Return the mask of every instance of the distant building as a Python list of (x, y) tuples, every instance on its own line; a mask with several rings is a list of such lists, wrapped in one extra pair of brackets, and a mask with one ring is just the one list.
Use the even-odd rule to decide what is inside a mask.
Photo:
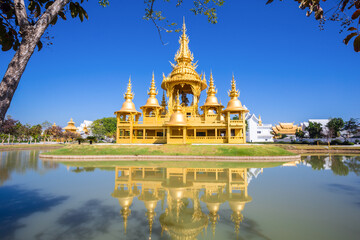
[(302, 128), (297, 125), (294, 125), (294, 123), (279, 123), (279, 125), (275, 125), (272, 129), (275, 134), (288, 135), (295, 135), (296, 131), (298, 130), (302, 130)]
[(90, 126), (92, 125), (93, 121), (85, 120), (84, 121), (84, 122), (79, 125), (81, 126), (77, 127), (78, 132), (82, 135), (91, 135), (91, 131)]
[(246, 116), (248, 127), (246, 137), (247, 135), (247, 142), (273, 142), (273, 135), (271, 134), (272, 128), (272, 124), (264, 124), (262, 123), (260, 115), (258, 119), (254, 114), (249, 114), (249, 112)]

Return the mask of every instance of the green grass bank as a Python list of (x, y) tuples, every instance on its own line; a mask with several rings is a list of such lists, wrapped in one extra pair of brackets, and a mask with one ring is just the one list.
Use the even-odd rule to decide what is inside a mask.
[(183, 156), (292, 156), (296, 154), (277, 146), (267, 145), (232, 145), (228, 146), (224, 145), (71, 145), (58, 149), (57, 149), (44, 153), (44, 155), (74, 155), (78, 156), (95, 155), (160, 155)]

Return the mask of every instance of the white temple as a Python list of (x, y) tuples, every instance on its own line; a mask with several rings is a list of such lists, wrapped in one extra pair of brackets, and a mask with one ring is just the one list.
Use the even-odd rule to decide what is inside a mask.
[(246, 137), (247, 137), (247, 142), (273, 142), (273, 135), (271, 134), (272, 128), (272, 124), (263, 124), (261, 120), (261, 117), (258, 118), (253, 114), (248, 113), (246, 116), (246, 119), (248, 126)]
[(79, 125), (81, 126), (77, 127), (77, 131), (82, 135), (91, 135), (91, 131), (90, 126), (92, 125), (93, 121), (85, 120), (84, 121), (84, 122)]

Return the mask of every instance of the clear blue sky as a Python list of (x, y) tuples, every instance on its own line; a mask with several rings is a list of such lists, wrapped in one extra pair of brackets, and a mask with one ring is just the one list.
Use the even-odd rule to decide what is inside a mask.
[[(190, 43), (190, 48), (198, 62), (198, 71), (206, 73), (207, 79), (211, 69), (218, 92), (217, 96), (225, 106), (229, 98), (227, 94), (233, 72), (237, 81), (241, 102), (249, 108), (252, 113), (261, 114), (264, 123), (290, 122), (298, 123), (311, 118), (343, 117), (346, 121), (351, 117), (360, 117), (359, 91), (360, 87), (360, 77), (359, 72), (360, 54), (354, 52), (352, 46), (346, 46), (341, 42), (345, 35), (338, 34), (339, 26), (334, 23), (328, 23), (324, 31), (319, 31), (318, 24), (312, 17), (307, 18), (304, 11), (300, 10), (294, 1), (276, 2), (267, 6), (264, 1), (226, 1), (225, 5), (218, 10), (219, 22), (215, 25), (209, 24), (205, 16), (194, 16), (189, 10), (191, 1), (187, 1), (182, 8), (172, 7), (176, 2), (165, 3), (159, 0), (157, 4), (165, 6), (164, 13), (171, 20), (180, 23), (185, 15)], [(146, 102), (152, 71), (154, 71), (159, 94), (163, 71), (167, 75), (171, 70), (170, 64), (178, 48), (179, 33), (163, 33), (163, 38), (167, 45), (162, 45), (155, 27), (149, 22), (142, 20), (144, 9), (143, 1), (117, 1), (113, 0), (108, 8), (99, 7), (96, 1), (90, 1), (84, 5), (89, 15), (89, 20), (82, 23), (78, 20), (61, 21), (54, 27), (49, 27), (50, 35), (54, 37), (52, 45), (34, 53), (21, 80), (8, 113), (23, 123), (35, 124), (48, 120), (62, 126), (72, 117), (78, 126), (84, 120), (92, 120), (108, 116), (113, 116), (113, 112), (121, 108), (128, 78), (131, 74), (135, 95), (134, 102), (138, 110)], [(3, 75), (14, 52), (1, 53), (0, 64), (0, 73)], [(204, 102), (206, 95), (205, 91), (201, 94), (200, 104)]]

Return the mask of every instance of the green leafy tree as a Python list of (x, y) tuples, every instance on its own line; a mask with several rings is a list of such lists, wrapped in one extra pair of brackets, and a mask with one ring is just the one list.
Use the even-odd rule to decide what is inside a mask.
[(272, 134), (274, 139), (279, 138), (280, 138), (281, 134), (280, 133), (276, 133), (273, 131), (269, 132)]
[(117, 122), (115, 117), (108, 117), (106, 118), (98, 119), (94, 121), (90, 127), (91, 130), (93, 135), (98, 138), (104, 138), (105, 136), (115, 138), (117, 126), (116, 127)]
[(345, 141), (350, 137), (357, 133), (359, 128), (360, 127), (357, 119), (351, 118), (350, 119), (350, 120), (344, 123), (344, 126), (342, 130), (344, 130), (344, 133), (342, 135)]
[(305, 133), (301, 130), (297, 129), (295, 133), (295, 136), (300, 139), (303, 139), (305, 137)]
[[(10, 62), (2, 80), (0, 84), (0, 127), (2, 124), (20, 80), (31, 57), (37, 47), (39, 51), (42, 49), (44, 40), (49, 41), (49, 37), (46, 33), (49, 26), (57, 24), (59, 19), (66, 20), (70, 17), (73, 18), (78, 18), (82, 21), (89, 16), (83, 7), (84, 0), (0, 0), (0, 44), (3, 51), (13, 50), (16, 53)], [(144, 0), (145, 8), (145, 14), (143, 18), (153, 22), (159, 32), (160, 40), (162, 31), (169, 32), (173, 31), (172, 27), (176, 27), (176, 23), (172, 23), (167, 20), (160, 9), (155, 9), (155, 0)], [(189, 9), (196, 15), (206, 15), (210, 23), (217, 23), (216, 7), (223, 6), (224, 0), (193, 0), (193, 8)], [(97, 0), (102, 7), (109, 5), (109, 0)], [(184, 0), (176, 0), (176, 6), (181, 6)], [(131, 1), (127, 1), (123, 4), (130, 4)]]
[(331, 137), (339, 137), (340, 135), (340, 131), (344, 126), (344, 122), (342, 118), (332, 118), (327, 124), (326, 126), (328, 129), (331, 135)]
[(322, 125), (320, 123), (314, 122), (309, 122), (309, 125), (304, 129), (307, 131), (308, 131), (310, 139), (311, 138), (319, 138), (323, 135), (321, 133), (322, 131)]
[[(331, 2), (330, 0), (293, 0), (299, 4), (299, 9), (306, 10), (306, 16), (311, 16), (313, 12), (315, 19), (319, 21), (320, 30), (323, 30), (326, 22), (331, 21), (336, 22), (340, 22), (341, 30), (340, 28), (340, 33), (347, 32), (347, 35), (343, 41), (347, 45), (351, 39), (354, 39), (353, 43), (354, 51), (356, 52), (360, 52), (360, 31), (359, 27), (360, 21), (360, 0), (343, 0), (335, 1)], [(268, 0), (266, 4), (272, 3), (275, 0)], [(322, 9), (325, 5), (325, 11)]]
[(30, 128), (30, 135), (33, 140), (34, 138), (35, 144), (37, 140), (39, 140), (40, 137), (42, 132), (42, 126), (39, 124), (35, 125)]
[(45, 122), (41, 123), (42, 130), (45, 130), (52, 127), (52, 124), (48, 121), (43, 121)]

